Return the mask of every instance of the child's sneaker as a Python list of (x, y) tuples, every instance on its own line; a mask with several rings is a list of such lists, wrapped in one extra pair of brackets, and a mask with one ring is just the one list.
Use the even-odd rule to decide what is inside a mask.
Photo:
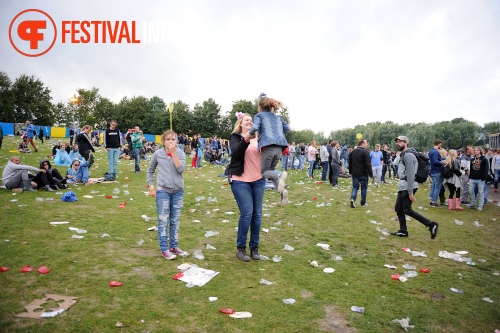
[(185, 257), (189, 255), (189, 253), (180, 249), (180, 248), (177, 247), (175, 248), (170, 249), (170, 252), (175, 255), (178, 255), (182, 257)]
[(282, 171), (278, 179), (278, 183), (277, 190), (279, 193), (282, 193), (285, 187), (285, 181), (287, 177), (287, 173), (286, 171)]
[(168, 260), (172, 260), (176, 258), (176, 255), (167, 250), (167, 251), (162, 252), (161, 256)]

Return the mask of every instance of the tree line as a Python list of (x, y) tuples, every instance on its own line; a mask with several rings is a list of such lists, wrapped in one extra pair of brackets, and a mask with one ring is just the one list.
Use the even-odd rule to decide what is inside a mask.
[[(160, 134), (170, 127), (170, 116), (168, 106), (162, 98), (155, 96), (148, 98), (143, 96), (123, 97), (117, 104), (100, 94), (98, 88), (87, 89), (79, 88), (75, 92), (76, 99), (53, 103), (50, 89), (38, 78), (24, 74), (12, 81), (5, 72), (0, 72), (0, 122), (24, 123), (27, 119), (39, 125), (71, 127), (75, 125), (90, 125), (97, 129), (105, 129), (111, 119), (116, 119), (122, 131), (137, 125), (147, 134)], [(500, 133), (500, 122), (490, 122), (481, 127), (476, 123), (460, 117), (447, 121), (432, 123), (415, 123), (397, 124), (393, 122), (375, 122), (344, 129), (331, 131), (328, 135), (310, 130), (291, 131), (286, 135), (289, 142), (309, 142), (313, 139), (320, 143), (334, 139), (350, 147), (356, 145), (358, 132), (369, 142), (369, 146), (373, 147), (376, 143), (387, 144), (394, 149), (393, 140), (397, 135), (405, 135), (409, 137), (411, 146), (421, 150), (429, 150), (436, 138), (442, 139), (445, 147), (458, 148), (468, 145), (486, 145), (489, 134)], [(236, 112), (249, 113), (252, 117), (257, 113), (258, 97), (252, 100), (238, 100), (233, 102), (232, 109), (224, 112), (219, 104), (212, 98), (192, 106), (180, 100), (174, 102), (172, 117), (173, 128), (176, 132), (189, 134), (200, 133), (205, 137), (216, 135), (222, 138), (228, 138), (236, 120)], [(287, 106), (278, 111), (284, 120), (292, 125)]]

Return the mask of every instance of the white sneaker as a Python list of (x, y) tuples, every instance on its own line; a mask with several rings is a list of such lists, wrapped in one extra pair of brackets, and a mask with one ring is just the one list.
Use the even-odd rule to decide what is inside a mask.
[(286, 171), (282, 171), (278, 179), (278, 183), (277, 190), (279, 193), (283, 192), (283, 191), (285, 187), (285, 181), (287, 177), (287, 173)]
[(361, 205), (361, 207), (368, 207), (368, 205), (366, 202), (365, 204)]

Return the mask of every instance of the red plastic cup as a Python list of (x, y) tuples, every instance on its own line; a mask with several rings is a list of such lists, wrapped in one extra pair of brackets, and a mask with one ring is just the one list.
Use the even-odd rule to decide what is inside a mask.
[(8, 267), (0, 267), (0, 272), (6, 272), (10, 270), (10, 268)]
[(234, 309), (230, 308), (221, 308), (220, 311), (221, 313), (228, 314), (233, 314), (235, 312)]
[(402, 248), (402, 250), (406, 252), (410, 252), (411, 250), (408, 248)]
[(113, 197), (110, 195), (106, 195), (106, 199), (110, 199)]
[(40, 266), (38, 269), (39, 273), (44, 274), (46, 274), (50, 272), (50, 269), (48, 267), (44, 266)]
[(119, 208), (122, 208), (123, 210), (124, 206), (125, 208), (126, 202), (124, 202), (120, 204)]
[(176, 274), (173, 278), (174, 280), (178, 280), (183, 277), (184, 273), (183, 275), (183, 272), (180, 272)]
[(394, 280), (399, 280), (400, 276), (399, 274), (393, 274), (392, 276), (391, 274), (391, 279)]
[(112, 280), (111, 282), (110, 280), (109, 286), (112, 287), (122, 286), (123, 284), (123, 283), (116, 281)]
[(22, 273), (30, 272), (34, 271), (34, 268), (28, 265), (24, 266), (20, 269), (21, 274)]
[(427, 273), (431, 272), (430, 271), (430, 269), (426, 268), (422, 268), (421, 267), (420, 272)]

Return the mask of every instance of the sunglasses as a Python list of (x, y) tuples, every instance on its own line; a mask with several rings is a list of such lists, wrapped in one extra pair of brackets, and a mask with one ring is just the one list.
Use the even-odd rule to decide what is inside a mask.
[(81, 164), (74, 164), (74, 166), (79, 166)]

